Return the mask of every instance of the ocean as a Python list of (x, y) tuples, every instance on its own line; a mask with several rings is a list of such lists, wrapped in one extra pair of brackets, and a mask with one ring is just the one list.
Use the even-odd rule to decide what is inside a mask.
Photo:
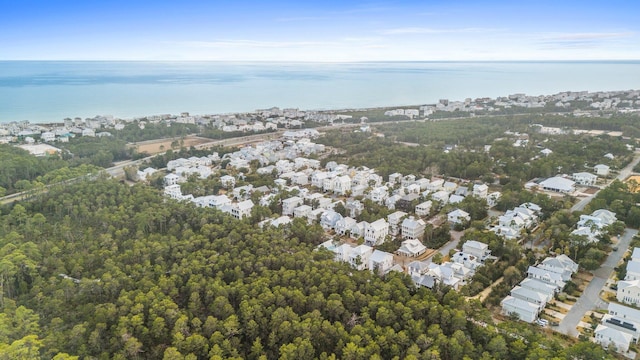
[(0, 61), (0, 123), (25, 120), (35, 123), (60, 122), (66, 117), (92, 117), (98, 115), (112, 115), (121, 119), (168, 113), (215, 114), (252, 111), (272, 107), (318, 110), (429, 104), (441, 99), (460, 100), (467, 98), (506, 96), (510, 94), (546, 95), (566, 91), (602, 91), (640, 89), (640, 61), (504, 62), (382, 62), (360, 63), (252, 63), (200, 62)]

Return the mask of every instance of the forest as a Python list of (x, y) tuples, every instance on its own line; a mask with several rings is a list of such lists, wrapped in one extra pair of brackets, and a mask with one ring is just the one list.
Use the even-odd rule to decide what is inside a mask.
[(84, 358), (109, 359), (511, 359), (600, 359), (613, 357), (596, 344), (562, 338), (529, 325), (504, 319), (497, 323), (482, 306), (447, 288), (416, 288), (406, 275), (391, 272), (384, 279), (366, 271), (356, 271), (333, 260), (331, 252), (314, 250), (324, 236), (307, 236), (316, 230), (302, 221), (289, 228), (258, 229), (250, 219), (238, 221), (213, 209), (165, 200), (155, 188), (141, 185), (131, 186), (103, 177), (56, 188), (27, 202), (0, 208), (0, 359), (71, 359)]

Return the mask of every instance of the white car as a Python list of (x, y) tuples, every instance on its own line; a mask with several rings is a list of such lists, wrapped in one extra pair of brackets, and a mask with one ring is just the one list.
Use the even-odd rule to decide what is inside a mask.
[(536, 321), (538, 325), (545, 327), (548, 325), (548, 320), (544, 319), (537, 319), (537, 321)]

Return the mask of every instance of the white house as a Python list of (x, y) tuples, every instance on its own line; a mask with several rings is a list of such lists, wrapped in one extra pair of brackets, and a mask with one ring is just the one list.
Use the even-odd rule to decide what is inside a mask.
[(521, 299), (516, 298), (512, 296), (507, 296), (501, 302), (502, 310), (503, 314), (507, 315), (516, 314), (520, 320), (531, 323), (537, 319), (540, 309), (537, 305)]
[(354, 239), (357, 239), (361, 237), (365, 238), (364, 237), (365, 228), (368, 223), (364, 221), (357, 223), (352, 226), (350, 232), (351, 232), (350, 237)]
[(308, 205), (304, 204), (294, 208), (293, 212), (293, 216), (297, 218), (307, 218), (309, 214), (313, 209)]
[(622, 281), (618, 281), (616, 297), (620, 302), (636, 306), (640, 305), (640, 280), (634, 280), (628, 281), (624, 280)]
[(177, 175), (172, 173), (171, 174), (167, 174), (164, 178), (164, 185), (167, 186), (173, 185), (177, 184), (180, 179), (181, 178)]
[(242, 201), (232, 205), (231, 214), (231, 215), (237, 219), (241, 219), (245, 217), (249, 217), (251, 215), (251, 211), (254, 206), (254, 204), (251, 199), (243, 201)]
[(416, 219), (412, 216), (408, 217), (410, 218), (405, 218), (402, 222), (401, 228), (402, 230), (402, 239), (421, 239), (423, 236), (426, 228), (426, 224), (424, 220), (420, 219)]
[(332, 210), (327, 210), (322, 213), (322, 214), (320, 218), (320, 224), (325, 230), (330, 229), (335, 229), (337, 222), (343, 218), (342, 215)]
[(448, 203), (450, 194), (443, 190), (441, 190), (436, 192), (431, 195), (432, 200), (438, 201), (439, 202), (441, 206), (446, 204)]
[(541, 187), (545, 190), (549, 191), (565, 193), (571, 193), (575, 191), (575, 182), (571, 180), (558, 176), (549, 178), (541, 182), (539, 185)]
[(224, 206), (232, 204), (231, 203), (231, 199), (230, 199), (225, 195), (221, 195), (217, 196), (212, 196), (208, 198), (208, 206), (210, 207), (214, 207), (218, 209), (220, 209)]
[(344, 176), (339, 176), (334, 178), (332, 189), (335, 194), (341, 195), (345, 195), (349, 192), (351, 191), (351, 178), (347, 175), (342, 175)]
[(416, 215), (419, 216), (423, 217), (425, 216), (429, 216), (431, 211), (432, 206), (432, 202), (433, 201), (429, 200), (424, 202), (417, 205), (416, 204), (415, 211)]
[(456, 209), (447, 214), (448, 221), (453, 224), (464, 224), (470, 221), (471, 219), (469, 213), (465, 212), (465, 211), (460, 209)]
[(225, 188), (233, 188), (235, 185), (236, 181), (234, 177), (229, 175), (225, 175), (221, 177), (220, 176), (220, 181), (221, 185)]
[(478, 258), (481, 262), (485, 260), (489, 255), (490, 257), (491, 252), (488, 248), (487, 244), (477, 241), (473, 240), (469, 240), (463, 244), (462, 251), (467, 254), (470, 254)]
[(395, 252), (399, 255), (410, 257), (416, 257), (421, 255), (426, 252), (427, 248), (422, 242), (417, 239), (410, 239), (402, 242), (400, 248)]
[(370, 258), (373, 252), (373, 248), (369, 246), (365, 245), (360, 245), (351, 249), (348, 260), (349, 264), (354, 268), (358, 270), (362, 270), (366, 269), (369, 264)]
[(380, 275), (382, 275), (389, 269), (393, 266), (393, 255), (389, 253), (382, 251), (378, 250), (374, 250), (369, 259), (369, 270)]
[(40, 136), (41, 140), (45, 142), (51, 142), (55, 140), (55, 133), (51, 132), (44, 132), (40, 134)]
[(572, 173), (572, 180), (576, 182), (577, 184), (591, 186), (595, 185), (597, 180), (597, 175), (592, 174), (587, 172), (580, 172), (576, 173)]
[(356, 220), (350, 217), (344, 217), (336, 222), (335, 227), (335, 232), (341, 235), (346, 235), (347, 233), (351, 231), (352, 227), (357, 224)]
[(396, 211), (393, 213), (388, 215), (387, 218), (389, 225), (389, 234), (393, 236), (397, 236), (400, 231), (402, 221), (407, 215), (408, 214), (402, 211)]
[(474, 184), (473, 186), (473, 190), (472, 192), (473, 196), (480, 198), (486, 198), (488, 194), (488, 186), (485, 184)]
[(554, 285), (549, 284), (532, 278), (526, 278), (519, 283), (519, 286), (533, 290), (545, 295), (550, 299), (552, 299), (559, 289)]
[(519, 299), (527, 301), (534, 304), (538, 306), (541, 311), (545, 307), (547, 302), (554, 298), (549, 296), (531, 289), (519, 286), (515, 286), (510, 292), (511, 296)]
[(385, 199), (385, 206), (389, 209), (395, 209), (396, 203), (403, 197), (397, 194), (395, 194)]
[(295, 208), (303, 204), (303, 199), (297, 196), (293, 196), (284, 200), (282, 200), (282, 215), (293, 215), (294, 211)]
[(566, 284), (561, 275), (557, 273), (542, 269), (533, 266), (529, 266), (527, 273), (529, 278), (536, 279), (546, 283), (551, 284), (555, 286), (560, 290), (564, 288)]
[(383, 203), (387, 199), (389, 195), (389, 191), (387, 187), (385, 186), (381, 186), (371, 190), (368, 195), (369, 198), (374, 202), (379, 204)]
[(610, 167), (606, 165), (603, 164), (599, 164), (594, 166), (594, 170), (597, 176), (608, 176), (610, 171)]
[(389, 233), (389, 224), (383, 219), (379, 219), (371, 223), (365, 223), (363, 236), (365, 240), (365, 244), (372, 246), (380, 245), (380, 244), (384, 243), (386, 237)]
[(621, 352), (627, 352), (631, 343), (632, 343), (633, 339), (632, 335), (618, 330), (604, 324), (599, 324), (594, 332), (594, 337), (596, 342), (607, 349), (610, 346), (615, 346), (615, 350)]
[(559, 274), (564, 282), (568, 282), (573, 274), (578, 271), (578, 265), (566, 255), (563, 254), (556, 257), (548, 257), (544, 259), (541, 263), (537, 265), (538, 268), (558, 274)]
[(394, 173), (389, 175), (389, 183), (393, 185), (394, 184), (400, 183), (402, 181), (403, 175), (399, 173)]
[(416, 276), (420, 276), (424, 275), (428, 272), (429, 268), (429, 263), (421, 261), (413, 261), (407, 265), (407, 270), (409, 275), (413, 277)]
[(634, 259), (632, 258), (627, 264), (626, 271), (626, 275), (624, 280), (630, 281), (635, 280), (640, 280), (640, 260)]

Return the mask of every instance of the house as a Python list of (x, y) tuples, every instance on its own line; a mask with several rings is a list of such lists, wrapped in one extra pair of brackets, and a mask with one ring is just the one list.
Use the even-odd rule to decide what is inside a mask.
[(572, 176), (572, 180), (581, 185), (592, 186), (596, 184), (597, 179), (597, 175), (592, 174), (587, 172), (580, 172), (578, 173), (573, 173)]
[(380, 245), (380, 244), (384, 243), (386, 237), (389, 233), (389, 224), (383, 219), (379, 219), (371, 223), (364, 223), (364, 234), (365, 244), (372, 246)]
[(549, 154), (553, 153), (553, 151), (547, 148), (546, 148), (542, 150), (541, 149), (540, 153), (545, 156), (545, 157), (551, 155)]
[(241, 186), (233, 189), (233, 197), (236, 199), (240, 200), (247, 199), (253, 192), (253, 185), (249, 184), (250, 185)]
[(180, 179), (181, 178), (177, 175), (172, 173), (171, 174), (167, 174), (164, 178), (164, 185), (167, 186), (173, 185), (177, 184)]
[(263, 227), (268, 224), (269, 225), (275, 227), (285, 226), (291, 223), (292, 221), (290, 217), (284, 215), (274, 219), (267, 219), (261, 222), (260, 224), (264, 224), (260, 226)]
[(486, 198), (488, 207), (491, 208), (497, 205), (497, 203), (500, 199), (501, 197), (501, 193), (499, 192), (493, 192), (489, 194), (488, 194)]
[(343, 218), (342, 215), (332, 210), (327, 210), (322, 213), (322, 214), (320, 218), (320, 225), (326, 230), (335, 228), (336, 224), (339, 220)]
[(403, 175), (399, 173), (394, 173), (389, 175), (389, 180), (388, 182), (392, 185), (399, 183), (402, 181)]
[(234, 177), (229, 175), (225, 175), (221, 177), (220, 178), (220, 182), (222, 186), (223, 187), (228, 189), (229, 188), (233, 188), (235, 185), (236, 181)]
[(462, 249), (464, 253), (472, 255), (478, 258), (481, 263), (489, 256), (490, 256), (491, 252), (488, 248), (487, 244), (477, 241), (473, 240), (469, 240), (464, 243)]
[(626, 279), (622, 281), (618, 281), (617, 288), (616, 297), (620, 302), (636, 306), (640, 305), (640, 280), (633, 280), (627, 281)]
[(389, 234), (393, 236), (397, 236), (400, 231), (402, 222), (402, 219), (408, 215), (408, 214), (402, 211), (397, 211), (393, 213), (388, 215), (387, 218), (389, 225)]
[(307, 214), (307, 222), (308, 224), (312, 224), (318, 222), (322, 214), (325, 210), (326, 209), (319, 208), (313, 210)]
[(173, 185), (168, 185), (164, 187), (164, 194), (168, 196), (173, 199), (179, 200), (182, 199), (182, 195), (181, 188), (179, 184), (171, 184)]
[(407, 265), (407, 269), (408, 273), (411, 277), (424, 275), (428, 272), (429, 268), (429, 263), (421, 261), (413, 261)]
[(231, 212), (231, 215), (237, 219), (241, 219), (245, 217), (249, 217), (251, 215), (251, 211), (254, 206), (254, 204), (251, 199), (243, 201), (237, 203), (233, 205)]
[(627, 264), (626, 271), (626, 275), (624, 280), (629, 281), (636, 280), (640, 280), (640, 260), (634, 259), (632, 258)]
[(556, 286), (556, 288), (561, 290), (565, 287), (566, 283), (560, 274), (532, 266), (529, 266), (527, 273), (529, 278), (533, 278), (552, 285)]
[(537, 319), (540, 310), (539, 306), (524, 300), (516, 298), (512, 296), (506, 296), (501, 302), (502, 310), (503, 314), (508, 315), (514, 314), (518, 316), (519, 319), (526, 322), (531, 323)]
[(447, 204), (449, 199), (450, 194), (443, 190), (441, 190), (436, 192), (431, 195), (432, 200), (438, 201), (440, 204), (442, 206)]
[(432, 192), (437, 192), (443, 190), (444, 179), (432, 179), (427, 186), (426, 189)]
[(350, 217), (354, 217), (354, 218), (360, 215), (364, 209), (364, 207), (363, 203), (357, 200), (347, 200), (345, 207)]
[(426, 224), (424, 220), (420, 219), (416, 219), (412, 216), (408, 217), (410, 218), (405, 218), (402, 222), (401, 228), (402, 232), (402, 239), (422, 239), (424, 232), (426, 228)]
[(519, 286), (515, 286), (511, 291), (510, 294), (512, 297), (527, 301), (536, 305), (542, 310), (546, 305), (547, 302), (554, 298), (536, 291), (531, 289)]
[(396, 207), (403, 210), (408, 211), (414, 210), (413, 209), (413, 205), (418, 202), (418, 200), (420, 196), (416, 193), (410, 192), (410, 193), (404, 196), (397, 202)]
[(485, 184), (475, 184), (474, 183), (472, 192), (473, 196), (480, 198), (486, 198), (488, 194), (488, 186)]
[(530, 278), (526, 278), (519, 283), (519, 286), (533, 290), (538, 292), (552, 299), (559, 289), (554, 285), (549, 284), (535, 279)]
[(385, 206), (389, 209), (391, 210), (395, 209), (396, 205), (397, 202), (402, 198), (400, 195), (396, 194), (386, 198), (385, 202)]
[(294, 209), (299, 206), (303, 204), (303, 199), (297, 196), (293, 196), (284, 200), (282, 200), (282, 215), (293, 215)]
[(575, 182), (571, 180), (558, 176), (549, 178), (541, 182), (539, 185), (541, 187), (545, 190), (549, 191), (565, 193), (571, 193), (575, 191)]
[(55, 140), (55, 133), (51, 132), (43, 132), (42, 134), (41, 132), (40, 139), (44, 142), (51, 142)]
[(541, 263), (537, 265), (538, 268), (556, 273), (557, 274), (561, 275), (563, 281), (568, 282), (573, 274), (578, 271), (578, 264), (576, 263), (567, 256), (563, 254), (556, 257), (548, 257), (544, 259)]
[(457, 204), (463, 201), (464, 199), (464, 197), (459, 195), (453, 194), (449, 197), (448, 203), (451, 204)]
[[(157, 172), (157, 170), (153, 168), (149, 167), (148, 167), (143, 170), (138, 170), (137, 173), (137, 177), (139, 181), (145, 181), (149, 179), (153, 174)], [(174, 180), (177, 182), (177, 179)]]
[(427, 248), (420, 240), (416, 239), (410, 239), (402, 242), (400, 248), (395, 252), (399, 255), (409, 257), (416, 257), (421, 255), (426, 252)]
[(471, 219), (469, 214), (465, 211), (460, 209), (457, 209), (452, 211), (447, 214), (448, 221), (453, 224), (464, 224), (468, 223)]
[(631, 335), (633, 343), (638, 343), (640, 336), (640, 310), (615, 303), (616, 302), (610, 302), (608, 308), (608, 313), (603, 316), (601, 323), (606, 326), (624, 333)]
[(310, 212), (313, 210), (311, 206), (304, 204), (294, 208), (293, 212), (293, 216), (296, 218), (307, 218)]
[(356, 239), (362, 237), (364, 238), (365, 227), (368, 223), (364, 221), (363, 221), (353, 225), (350, 230), (351, 234), (350, 235), (351, 238)]
[(610, 167), (606, 165), (603, 164), (599, 164), (594, 166), (594, 170), (597, 176), (608, 176), (610, 171)]
[(627, 352), (629, 349), (629, 347), (633, 340), (633, 336), (627, 333), (618, 330), (604, 324), (599, 324), (594, 332), (595, 342), (606, 348), (614, 346), (616, 351), (623, 352)]
[(457, 252), (451, 256), (451, 261), (455, 263), (460, 264), (469, 269), (474, 270), (481, 266), (482, 264), (476, 256), (460, 251), (461, 252)]
[(445, 181), (442, 186), (443, 190), (451, 194), (455, 192), (458, 187), (458, 186), (456, 183), (448, 181)]
[(415, 207), (415, 214), (418, 216), (424, 217), (425, 216), (429, 216), (431, 211), (432, 205), (432, 201), (429, 200), (419, 204)]
[(387, 199), (389, 195), (389, 191), (387, 187), (385, 186), (382, 186), (375, 188), (369, 192), (368, 197), (374, 202), (379, 204), (383, 203)]
[(378, 250), (374, 250), (369, 259), (369, 264), (368, 266), (369, 270), (380, 275), (382, 275), (389, 269), (393, 266), (393, 255), (389, 253), (382, 251)]
[(338, 176), (333, 179), (332, 190), (335, 194), (341, 195), (345, 195), (351, 191), (351, 179), (348, 175), (344, 175), (342, 176)]
[(348, 261), (351, 266), (357, 270), (362, 270), (366, 269), (369, 264), (370, 258), (373, 252), (373, 248), (369, 246), (365, 245), (359, 245), (358, 247), (352, 248), (348, 258)]
[(336, 222), (335, 227), (336, 234), (337, 233), (341, 235), (345, 235), (350, 232), (353, 226), (357, 224), (356, 220), (350, 217), (344, 217)]

